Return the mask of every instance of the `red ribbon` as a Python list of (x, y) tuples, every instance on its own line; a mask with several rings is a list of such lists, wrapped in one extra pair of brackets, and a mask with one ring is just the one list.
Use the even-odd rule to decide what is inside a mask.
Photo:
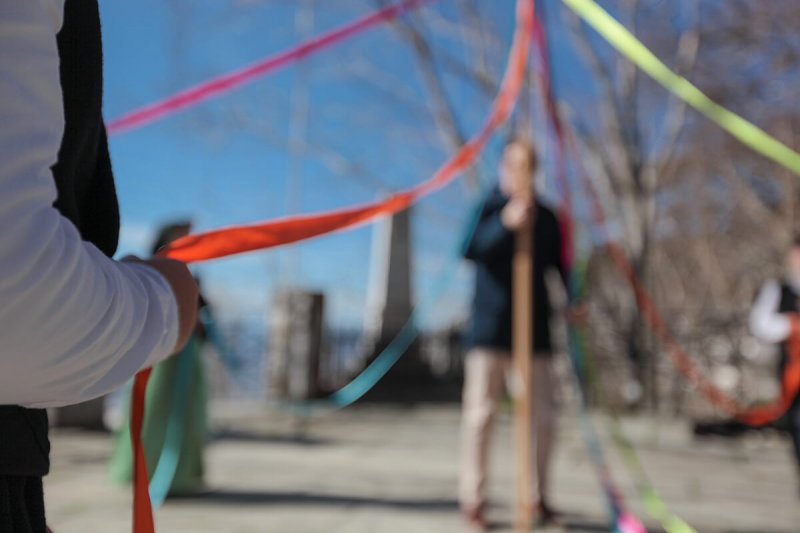
[(154, 533), (154, 525), (152, 509), (149, 493), (149, 485), (148, 474), (141, 436), (144, 418), (144, 411), (146, 387), (151, 372), (150, 368), (140, 371), (135, 378), (132, 393), (131, 422), (131, 437), (134, 463), (133, 478), (133, 533)]

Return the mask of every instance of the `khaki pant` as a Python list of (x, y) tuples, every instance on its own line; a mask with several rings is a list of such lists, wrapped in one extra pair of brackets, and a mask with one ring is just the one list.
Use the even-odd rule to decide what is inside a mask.
[[(511, 358), (508, 352), (485, 348), (475, 348), (467, 354), (465, 364), (465, 380), (463, 394), (459, 499), (462, 506), (469, 507), (485, 504), (488, 470), (488, 460), (493, 421), (504, 390), (504, 385), (511, 372)], [(534, 469), (531, 488), (532, 504), (547, 496), (550, 460), (554, 441), (557, 409), (555, 375), (553, 371), (551, 357), (533, 357), (532, 362), (532, 402), (531, 411), (533, 418), (532, 429), (533, 457), (531, 463)], [(514, 380), (509, 380), (512, 396), (514, 392)]]

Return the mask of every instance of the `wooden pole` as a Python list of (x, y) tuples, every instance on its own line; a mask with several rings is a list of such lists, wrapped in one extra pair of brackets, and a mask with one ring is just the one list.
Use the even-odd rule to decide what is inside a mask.
[[(533, 293), (534, 255), (533, 245), (535, 210), (532, 217), (515, 233), (515, 248), (512, 263), (512, 361), (519, 388), (516, 392), (514, 405), (516, 468), (516, 498), (514, 528), (516, 533), (530, 532), (532, 523), (533, 448), (532, 443), (532, 356), (534, 348), (534, 333), (532, 328), (534, 317)], [(533, 201), (533, 186), (531, 173), (536, 167), (535, 154), (528, 152), (529, 172), (513, 175), (514, 196), (527, 201)], [(533, 97), (534, 72), (529, 63), (526, 77), (529, 93)], [(526, 127), (532, 136), (532, 102), (530, 98), (527, 102), (530, 106), (521, 116), (530, 118)], [(532, 0), (531, 5), (534, 10), (537, 4)]]
[[(516, 498), (515, 531), (520, 532), (530, 531), (532, 519), (532, 462), (531, 361), (534, 346), (533, 341), (533, 262), (534, 258), (533, 245), (533, 220), (531, 220), (515, 233), (515, 250), (513, 258), (512, 360), (519, 387), (514, 401), (516, 453), (517, 483)], [(518, 188), (530, 200), (532, 195), (529, 182), (523, 187)]]

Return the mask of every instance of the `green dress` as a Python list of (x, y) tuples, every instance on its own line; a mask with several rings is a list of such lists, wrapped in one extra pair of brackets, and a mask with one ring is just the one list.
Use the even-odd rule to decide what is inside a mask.
[[(168, 495), (192, 494), (203, 489), (203, 455), (207, 434), (207, 396), (205, 374), (200, 353), (201, 341), (195, 333), (182, 351), (158, 364), (154, 367), (147, 387), (144, 422), (142, 436), (149, 476), (153, 475), (167, 437), (167, 427), (171, 420), (183, 425), (177, 466)], [(116, 436), (110, 463), (111, 479), (120, 484), (131, 483), (133, 464), (128, 410), (123, 426)], [(175, 404), (180, 405), (181, 401), (175, 398), (176, 385), (179, 369), (183, 365), (187, 370), (188, 378), (185, 390), (186, 397), (183, 401), (185, 408), (181, 417), (171, 413)]]

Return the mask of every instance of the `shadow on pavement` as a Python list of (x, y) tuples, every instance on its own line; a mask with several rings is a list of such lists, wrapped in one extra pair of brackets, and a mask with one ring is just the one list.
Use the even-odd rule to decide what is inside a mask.
[(189, 496), (170, 497), (169, 502), (196, 502), (205, 504), (234, 505), (232, 506), (269, 505), (292, 506), (298, 507), (307, 506), (343, 506), (366, 507), (420, 511), (425, 512), (458, 511), (458, 502), (453, 499), (414, 499), (373, 497), (295, 492), (244, 491), (236, 490), (217, 490)]
[(272, 444), (287, 444), (305, 446), (323, 446), (332, 444), (332, 440), (321, 438), (313, 437), (299, 433), (297, 434), (273, 434), (229, 429), (215, 432), (212, 438), (212, 442), (220, 442), (229, 441)]

